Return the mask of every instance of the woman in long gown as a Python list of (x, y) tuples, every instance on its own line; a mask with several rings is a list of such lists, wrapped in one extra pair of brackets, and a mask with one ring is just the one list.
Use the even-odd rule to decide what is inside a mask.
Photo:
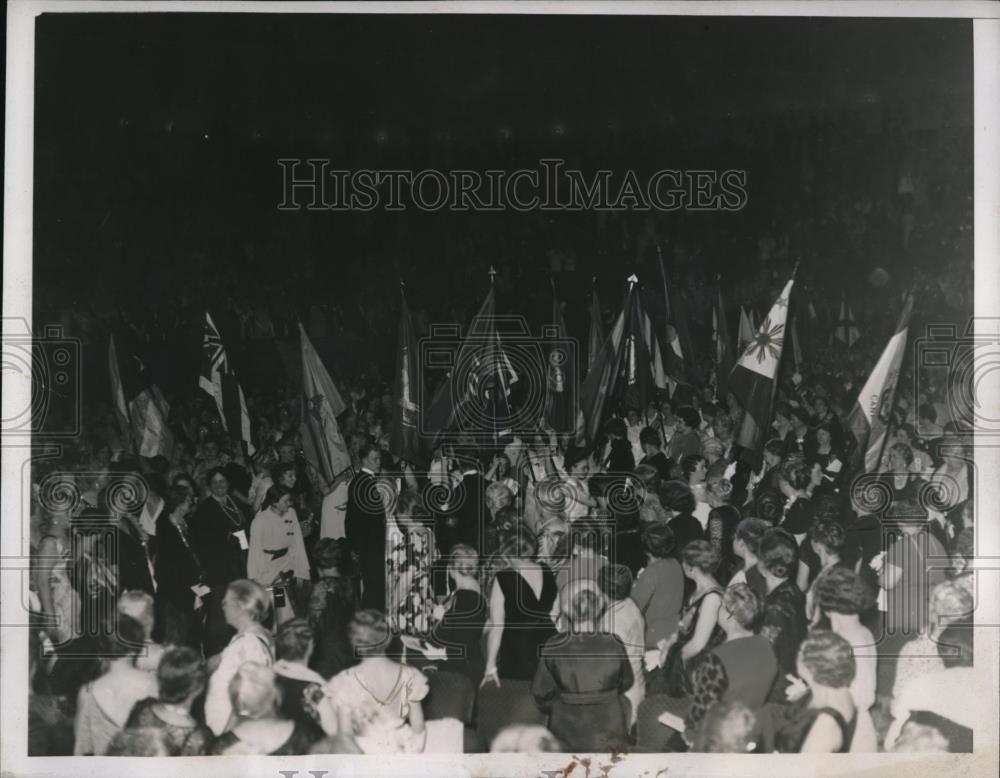
[(328, 735), (352, 737), (364, 753), (418, 753), (424, 750), (427, 732), (421, 702), (428, 693), (427, 679), (419, 670), (399, 663), (385, 655), (390, 642), (390, 631), (385, 617), (378, 611), (364, 610), (357, 613), (350, 623), (350, 640), (355, 650), (362, 658), (361, 663), (334, 676), (324, 687), (324, 697), (317, 703), (317, 713)]
[(426, 635), (431, 627), (431, 618), (435, 604), (432, 577), (432, 569), (436, 555), (434, 535), (428, 523), (421, 496), (418, 492), (407, 490), (398, 499), (394, 523), (390, 522), (387, 542), (388, 604), (388, 620), (396, 631), (409, 635)]
[(509, 724), (543, 724), (545, 719), (535, 705), (530, 688), (538, 663), (540, 647), (555, 634), (557, 587), (555, 576), (547, 566), (535, 561), (536, 546), (532, 538), (522, 535), (510, 539), (497, 554), (497, 570), (490, 593), (490, 617), (487, 629), (487, 662), (479, 698), (479, 720), (477, 729), (483, 742), (489, 743), (495, 734)]

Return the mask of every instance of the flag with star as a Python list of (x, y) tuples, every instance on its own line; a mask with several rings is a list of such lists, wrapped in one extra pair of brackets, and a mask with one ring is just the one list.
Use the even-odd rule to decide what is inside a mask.
[(317, 470), (329, 489), (336, 477), (352, 466), (351, 459), (336, 417), (346, 409), (344, 401), (310, 341), (304, 328), (300, 322), (299, 326), (303, 369), (303, 385), (301, 427), (304, 457)]
[(202, 346), (202, 362), (199, 377), (199, 387), (211, 396), (214, 400), (224, 428), (230, 435), (233, 442), (239, 441), (245, 450), (245, 455), (253, 455), (255, 451), (252, 441), (250, 419), (244, 394), (235, 372), (230, 365), (221, 336), (211, 317), (207, 311)]
[(770, 425), (773, 400), (777, 383), (777, 376), (785, 342), (789, 299), (794, 282), (794, 273), (761, 325), (753, 339), (747, 346), (730, 374), (728, 388), (736, 397), (745, 411), (736, 442), (746, 450), (759, 453)]

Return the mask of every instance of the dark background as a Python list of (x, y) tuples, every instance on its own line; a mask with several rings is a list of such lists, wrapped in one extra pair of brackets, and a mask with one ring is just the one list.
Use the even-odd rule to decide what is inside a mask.
[[(392, 364), (399, 278), (405, 279), (420, 331), (432, 320), (466, 320), (485, 294), (490, 264), (500, 270), (498, 310), (542, 321), (551, 304), (548, 276), (554, 268), (573, 333), (584, 338), (590, 278), (596, 275), (607, 313), (616, 312), (626, 274), (638, 269), (648, 297), (660, 293), (653, 244), (659, 242), (700, 333), (719, 271), (732, 300), (766, 308), (794, 260), (802, 261), (802, 291), (835, 306), (844, 291), (886, 308), (864, 279), (875, 265), (890, 270), (893, 291), (917, 269), (971, 256), (971, 233), (958, 235), (958, 225), (971, 216), (972, 26), (969, 20), (655, 17), (155, 14), (43, 14), (36, 30), (35, 310), (48, 320), (84, 311), (91, 333), (120, 319), (180, 323), (196, 345), (205, 307), (215, 310), (226, 341), (239, 339), (234, 308), (269, 306), (283, 338), (318, 304), (339, 341), (327, 350), (335, 373), (360, 371), (359, 359)], [(748, 205), (739, 213), (518, 214), (278, 212), (282, 183), (278, 157), (330, 157), (333, 167), (514, 168), (554, 155), (581, 169), (742, 168), (748, 171)], [(918, 171), (926, 182), (914, 244), (904, 249), (899, 240), (897, 182), (903, 171)], [(867, 202), (874, 212), (858, 236), (849, 216)], [(775, 241), (779, 249), (761, 254), (761, 241)]]

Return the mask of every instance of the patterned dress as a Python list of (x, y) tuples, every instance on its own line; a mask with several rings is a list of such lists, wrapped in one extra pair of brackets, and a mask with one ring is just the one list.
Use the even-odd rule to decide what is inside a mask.
[(426, 636), (432, 627), (431, 616), (435, 603), (432, 578), (432, 566), (436, 555), (432, 530), (428, 528), (400, 528), (391, 526), (387, 542), (388, 607), (387, 614), (391, 628), (404, 634)]

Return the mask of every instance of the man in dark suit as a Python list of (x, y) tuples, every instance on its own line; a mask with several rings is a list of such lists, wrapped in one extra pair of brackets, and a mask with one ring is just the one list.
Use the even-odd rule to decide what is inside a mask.
[(384, 612), (386, 608), (386, 540), (386, 514), (376, 483), (376, 476), (381, 470), (381, 452), (374, 440), (369, 437), (359, 448), (360, 470), (349, 484), (345, 523), (345, 536), (349, 545), (358, 555), (363, 584), (362, 607), (376, 609)]
[(481, 551), (484, 528), (485, 498), (486, 483), (481, 468), (475, 460), (468, 458), (461, 460), (461, 481), (456, 489), (453, 499), (456, 503), (453, 518), (454, 523), (446, 522), (446, 531), (442, 533), (444, 539), (449, 540), (447, 547), (438, 547), (441, 554), (448, 554), (453, 546), (458, 543), (463, 543)]

